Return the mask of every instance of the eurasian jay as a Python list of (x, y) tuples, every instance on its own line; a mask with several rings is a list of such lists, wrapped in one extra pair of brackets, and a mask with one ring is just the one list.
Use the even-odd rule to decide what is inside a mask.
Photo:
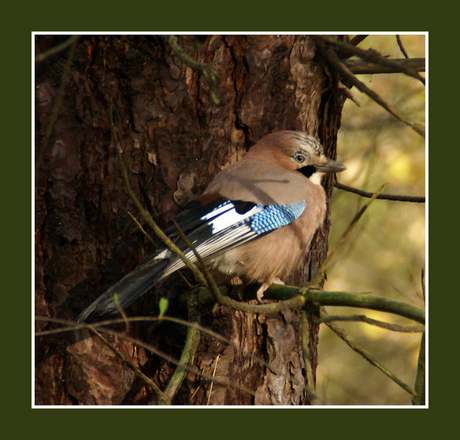
[[(265, 136), (256, 143), (241, 160), (227, 167), (216, 176), (201, 196), (186, 204), (183, 211), (176, 216), (175, 221), (210, 269), (216, 270), (230, 279), (237, 276), (245, 284), (262, 283), (258, 293), (259, 300), (270, 284), (288, 275), (298, 267), (303, 257), (308, 251), (314, 233), (323, 222), (326, 210), (326, 195), (321, 183), (322, 174), (340, 172), (346, 169), (343, 165), (325, 156), (322, 146), (316, 138), (299, 131), (281, 131)], [(101, 314), (118, 312), (118, 308), (113, 298), (116, 293), (119, 307), (125, 308), (147, 291), (169, 275), (185, 266), (184, 262), (164, 245), (160, 245), (157, 250), (136, 268), (99, 297), (77, 317), (77, 321), (85, 320), (95, 309)], [(181, 239), (175, 226), (168, 228), (165, 232), (193, 263), (197, 260), (194, 253)]]

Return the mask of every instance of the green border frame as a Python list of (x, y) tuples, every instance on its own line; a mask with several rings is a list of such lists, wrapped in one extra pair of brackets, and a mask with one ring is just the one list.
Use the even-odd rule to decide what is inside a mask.
[[(3, 256), (4, 304), (2, 321), (9, 332), (3, 339), (3, 365), (8, 371), (3, 374), (4, 419), (15, 435), (43, 433), (46, 437), (111, 435), (113, 431), (117, 437), (167, 435), (174, 438), (195, 432), (199, 435), (216, 436), (247, 433), (277, 437), (281, 435), (299, 436), (316, 434), (324, 438), (331, 438), (349, 433), (359, 437), (388, 434), (413, 437), (423, 432), (431, 425), (446, 427), (454, 423), (452, 397), (455, 393), (453, 386), (441, 382), (457, 376), (453, 371), (450, 375), (449, 349), (456, 340), (453, 329), (443, 328), (443, 340), (437, 327), (444, 322), (436, 306), (440, 297), (449, 299), (449, 308), (458, 296), (452, 289), (442, 289), (446, 279), (450, 278), (450, 266), (456, 262), (445, 250), (454, 244), (452, 238), (441, 239), (436, 231), (443, 215), (442, 230), (451, 230), (445, 220), (455, 218), (453, 207), (448, 210), (440, 186), (451, 187), (455, 161), (458, 148), (458, 139), (448, 128), (458, 126), (458, 107), (452, 96), (457, 87), (448, 80), (436, 82), (442, 64), (444, 75), (456, 73), (455, 66), (446, 60), (458, 58), (451, 51), (455, 37), (446, 33), (457, 28), (452, 18), (457, 15), (452, 11), (450, 15), (439, 5), (439, 11), (413, 11), (402, 11), (400, 2), (385, 2), (385, 8), (374, 9), (367, 3), (322, 3), (319, 7), (306, 2), (259, 3), (237, 2), (175, 2), (169, 7), (152, 3), (117, 5), (107, 3), (99, 6), (93, 2), (65, 3), (47, 1), (27, 6), (11, 6), (4, 16), (13, 18), (4, 31), (2, 67), (2, 82), (6, 96), (3, 104), (7, 111), (3, 133), (3, 225), (4, 237)], [(175, 31), (288, 31), (309, 32), (333, 30), (349, 32), (354, 31), (430, 31), (430, 78), (429, 85), (431, 153), (429, 157), (430, 181), (430, 254), (442, 257), (430, 259), (429, 273), (430, 299), (430, 408), (417, 410), (389, 409), (382, 415), (378, 409), (322, 410), (312, 408), (290, 409), (170, 409), (97, 410), (83, 409), (82, 413), (60, 409), (31, 409), (30, 295), (32, 278), (31, 269), (31, 45), (31, 31)], [(441, 354), (442, 341), (451, 339), (451, 343)], [(447, 156), (452, 166), (448, 169), (444, 163)], [(122, 418), (114, 411), (122, 410)], [(442, 266), (444, 277), (439, 277)]]

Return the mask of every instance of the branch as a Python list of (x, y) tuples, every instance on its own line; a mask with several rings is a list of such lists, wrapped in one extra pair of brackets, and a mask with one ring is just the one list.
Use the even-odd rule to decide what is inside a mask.
[(344, 306), (371, 309), (394, 314), (408, 318), (425, 325), (425, 312), (424, 310), (401, 301), (369, 294), (361, 294), (345, 292), (331, 292), (309, 289), (305, 293), (305, 298), (306, 302), (313, 302), (323, 306)]
[(408, 69), (415, 72), (425, 72), (425, 58), (412, 58), (410, 59), (392, 59), (392, 66), (378, 64), (358, 59), (347, 60), (345, 64), (353, 74), (383, 74), (403, 72)]
[(332, 261), (337, 253), (356, 226), (358, 222), (365, 212), (383, 190), (386, 185), (382, 185), (373, 195), (367, 204), (361, 207), (361, 209), (356, 213), (354, 217), (350, 222), (348, 226), (341, 236), (334, 248), (327, 256), (313, 277), (311, 281), (311, 285), (319, 286), (321, 281), (325, 277), (326, 271)]
[(401, 51), (407, 60), (408, 58), (409, 60), (409, 56), (406, 51), (402, 43), (402, 41), (400, 37), (400, 35), (396, 35), (396, 39), (399, 47)]
[(35, 61), (37, 62), (41, 62), (45, 60), (45, 59), (58, 53), (64, 50), (68, 47), (77, 42), (80, 37), (80, 36), (76, 35), (72, 35), (69, 39), (62, 43), (43, 52), (39, 53), (35, 56)]
[(349, 41), (349, 44), (356, 46), (360, 43), (369, 36), (365, 34), (358, 34)]
[(144, 209), (144, 208), (135, 195), (131, 188), (122, 156), (122, 152), (114, 126), (113, 117), (112, 100), (110, 104), (109, 114), (112, 139), (114, 143), (120, 168), (120, 170), (123, 182), (128, 195), (139, 211), (141, 215), (157, 236), (172, 252), (176, 254), (193, 273), (197, 279), (205, 285), (207, 285), (206, 279), (202, 273), (185, 255), (160, 228), (153, 219), (148, 211)]
[(90, 328), (90, 330), (97, 338), (111, 349), (131, 370), (149, 386), (150, 386), (155, 393), (160, 400), (164, 394), (159, 387), (135, 365), (122, 353), (110, 342), (105, 338), (94, 328)]
[(136, 225), (144, 236), (155, 246), (156, 246), (156, 244), (152, 238), (144, 229), (137, 219), (131, 212), (127, 211), (126, 211)]
[[(220, 378), (213, 377), (202, 373), (186, 364), (181, 364), (178, 360), (156, 348), (124, 333), (102, 327), (103, 322), (94, 324), (82, 323), (77, 323), (73, 321), (62, 319), (39, 316), (37, 316), (36, 320), (52, 322), (68, 326), (68, 329), (58, 329), (61, 331), (71, 331), (81, 329), (96, 329), (98, 332), (108, 334), (114, 337), (120, 338), (145, 349), (153, 354), (158, 356), (171, 363), (184, 368), (208, 381), (213, 381), (223, 385), (232, 387), (249, 394), (254, 395), (253, 391), (247, 388), (233, 384), (230, 381)], [(38, 336), (42, 336), (46, 334), (51, 334), (51, 332), (40, 332), (35, 335)], [(116, 320), (112, 320), (109, 322), (125, 322), (121, 319)], [(129, 318), (130, 322), (137, 319)], [(52, 333), (57, 333), (53, 329)], [(108, 320), (104, 323), (107, 324)]]
[(326, 323), (335, 321), (350, 322), (362, 322), (382, 328), (392, 331), (406, 333), (422, 332), (426, 329), (424, 325), (416, 325), (410, 326), (388, 323), (370, 318), (364, 315), (340, 316), (334, 316), (330, 315), (319, 319), (314, 322), (318, 324), (322, 323)]
[[(380, 194), (375, 198), (382, 199), (394, 201), (408, 202), (417, 203), (425, 203), (425, 197), (420, 196), (391, 195), (393, 194)], [(364, 191), (335, 181), (334, 186), (339, 189), (354, 193), (367, 198), (372, 198), (375, 193)]]
[(368, 96), (392, 115), (405, 124), (409, 126), (420, 135), (425, 136), (425, 128), (423, 124), (411, 121), (401, 115), (397, 112), (375, 92), (368, 88), (365, 84), (358, 80), (348, 68), (339, 58), (336, 53), (327, 46), (325, 37), (313, 36), (314, 39), (318, 47), (324, 56), (329, 65), (340, 73), (344, 81), (348, 81), (352, 86), (356, 86), (360, 91)]
[[(370, 353), (366, 350), (361, 347), (341, 328), (332, 322), (326, 322), (326, 325), (335, 333), (348, 345), (356, 352), (362, 356), (370, 363), (376, 367), (402, 388), (410, 394), (414, 396), (416, 395), (416, 392), (410, 387), (397, 377), (389, 370), (385, 367)], [(327, 316), (326, 312), (323, 309), (321, 316), (323, 317)]]
[[(258, 363), (264, 367), (279, 375), (285, 374), (273, 366), (268, 364), (262, 359), (249, 352), (240, 346), (232, 342), (227, 338), (203, 326), (196, 322), (191, 322), (178, 318), (167, 316), (137, 316), (126, 318), (130, 323), (139, 322), (153, 322), (166, 321), (185, 326), (190, 329), (201, 332), (213, 338), (233, 347), (237, 351)], [(103, 327), (126, 323), (123, 318), (117, 318), (101, 321), (94, 323), (79, 322), (63, 319), (37, 315), (35, 318), (38, 321), (64, 325), (67, 327), (55, 328), (48, 330), (43, 330), (35, 333), (35, 337), (42, 337), (72, 331), (84, 329), (98, 329)], [(161, 357), (161, 352), (158, 352), (157, 355)], [(204, 305), (200, 301), (199, 305)], [(166, 361), (171, 361), (167, 357)]]
[[(192, 339), (198, 338), (197, 333), (202, 332), (232, 347), (247, 357), (281, 377), (287, 378), (286, 374), (243, 348), (239, 345), (232, 342), (227, 338), (217, 333), (202, 326), (197, 321), (191, 322), (179, 318), (164, 316), (141, 316), (126, 318), (130, 323), (137, 322), (151, 322), (168, 321), (185, 326), (189, 329), (188, 333), (190, 344), (185, 346), (180, 361), (177, 361), (153, 347), (147, 348), (148, 346), (140, 341), (133, 339), (134, 343), (145, 348), (154, 354), (172, 363), (177, 365), (175, 373), (177, 376), (169, 391), (161, 392), (158, 393), (160, 399), (166, 404), (171, 401), (173, 395), (172, 391), (177, 391), (178, 381), (183, 379), (186, 371), (191, 372), (209, 380), (210, 376), (202, 374), (190, 365), (190, 360), (193, 355), (194, 346), (197, 341)], [(124, 318), (118, 318), (102, 321), (95, 323), (82, 323), (63, 319), (44, 316), (35, 316), (37, 321), (53, 323), (65, 326), (63, 327), (40, 331), (35, 333), (36, 337), (48, 336), (65, 332), (86, 329), (96, 332), (105, 331), (105, 326), (114, 325), (125, 323)], [(110, 348), (124, 360), (122, 353), (117, 353), (117, 349), (107, 341)], [(312, 398), (320, 400), (306, 384), (306, 387)], [(216, 382), (221, 383), (227, 384), (229, 383), (216, 380)], [(98, 333), (98, 337), (102, 340), (103, 336)], [(131, 368), (129, 360), (125, 363)], [(149, 379), (145, 382), (151, 385)], [(125, 332), (119, 335), (126, 335)], [(295, 383), (304, 386), (305, 384)]]
[(383, 56), (375, 50), (372, 49), (364, 50), (346, 42), (338, 40), (332, 37), (326, 36), (321, 37), (327, 44), (336, 46), (343, 52), (356, 56), (371, 63), (394, 69), (402, 69), (400, 71), (405, 74), (419, 80), (425, 85), (425, 79), (416, 72), (410, 68), (410, 65), (401, 64)]
[(225, 298), (220, 292), (214, 280), (205, 263), (196, 249), (192, 243), (188, 239), (180, 228), (174, 218), (172, 221), (174, 224), (179, 235), (185, 244), (191, 249), (195, 256), (200, 267), (202, 275), (204, 279), (204, 284), (209, 288), (216, 300), (216, 302), (221, 303), (225, 302)]
[[(322, 306), (340, 306), (361, 308), (365, 308), (390, 313), (413, 320), (421, 324), (425, 324), (425, 310), (419, 308), (401, 301), (396, 300), (371, 294), (360, 293), (354, 293), (339, 291), (326, 291), (310, 288), (300, 288), (295, 286), (291, 286), (278, 284), (272, 284), (264, 293), (264, 299), (277, 300), (280, 302), (269, 304), (259, 304), (255, 305), (233, 301), (236, 303), (246, 307), (244, 311), (251, 313), (273, 313), (294, 307), (297, 308), (302, 308), (311, 303)], [(207, 288), (199, 288), (198, 293), (198, 300), (201, 305), (210, 305), (214, 303), (214, 298)], [(238, 298), (238, 285), (230, 290), (225, 286), (218, 289), (227, 294), (226, 298), (233, 297)]]
[(158, 404), (170, 405), (175, 395), (179, 389), (184, 379), (188, 369), (185, 366), (191, 365), (194, 356), (200, 340), (200, 333), (196, 326), (189, 326), (187, 333), (186, 342), (182, 351), (181, 357), (175, 371), (171, 377), (163, 394), (159, 397)]

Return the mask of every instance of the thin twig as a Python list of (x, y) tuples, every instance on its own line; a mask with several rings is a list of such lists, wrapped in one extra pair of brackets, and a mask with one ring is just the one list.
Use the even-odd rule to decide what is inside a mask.
[(194, 356), (200, 340), (200, 334), (196, 326), (189, 326), (187, 332), (186, 340), (179, 363), (170, 379), (166, 388), (163, 394), (159, 400), (159, 404), (170, 405), (175, 395), (179, 389), (184, 379), (187, 372), (187, 368), (184, 368), (184, 364), (191, 367), (191, 362)]
[[(231, 382), (224, 379), (214, 379), (210, 376), (202, 373), (186, 364), (181, 364), (180, 361), (150, 345), (125, 333), (106, 328), (101, 325), (102, 323), (89, 324), (87, 323), (77, 323), (73, 321), (55, 318), (37, 316), (36, 320), (52, 322), (69, 326), (61, 331), (72, 331), (80, 329), (97, 329), (100, 333), (105, 333), (118, 338), (123, 339), (146, 350), (159, 357), (175, 365), (180, 366), (206, 380), (214, 380), (219, 383), (228, 386), (238, 389), (251, 395), (255, 395), (253, 391), (241, 386), (233, 384)], [(125, 322), (122, 319), (106, 321), (106, 322)], [(38, 332), (37, 337), (46, 333), (44, 332)], [(137, 319), (128, 318), (134, 321)], [(48, 334), (51, 332), (45, 332)]]
[[(425, 405), (425, 377), (426, 373), (425, 362), (426, 341), (425, 332), (424, 332), (421, 339), (417, 364), (417, 370), (415, 383), (414, 388), (416, 392), (416, 396), (412, 400), (412, 405)], [(421, 275), (421, 284), (424, 301), (425, 299), (425, 272), (422, 268)]]
[(230, 308), (248, 313), (273, 313), (291, 308), (299, 308), (303, 305), (301, 297), (289, 299), (275, 304), (261, 304), (253, 305), (234, 300), (222, 294), (219, 289), (201, 257), (192, 244), (181, 230), (175, 221), (173, 220), (179, 235), (186, 245), (193, 251), (196, 258), (201, 267), (201, 273), (204, 280), (203, 284), (208, 287), (217, 303)]
[(150, 235), (146, 232), (142, 226), (136, 218), (131, 212), (127, 211), (126, 211), (136, 225), (145, 237), (154, 245), (156, 245), (156, 244)]
[[(380, 194), (375, 198), (393, 201), (407, 202), (418, 203), (425, 203), (425, 197), (421, 196), (391, 195), (393, 194)], [(336, 188), (357, 194), (363, 197), (369, 198), (373, 197), (374, 193), (365, 191), (337, 182), (335, 182), (334, 185)]]
[[(280, 376), (286, 375), (282, 371), (277, 369), (252, 353), (242, 348), (238, 345), (232, 342), (227, 338), (203, 326), (196, 322), (192, 322), (177, 318), (168, 316), (156, 317), (139, 316), (137, 317), (128, 317), (129, 322), (150, 322), (167, 321), (182, 325), (192, 330), (201, 332), (232, 347), (243, 355)], [(65, 326), (60, 328), (49, 330), (45, 330), (35, 333), (35, 337), (40, 337), (88, 328), (91, 329), (93, 328), (98, 329), (108, 326), (115, 325), (126, 322), (121, 318), (106, 320), (91, 324), (85, 323), (80, 323), (63, 319), (40, 316), (36, 316), (37, 321), (53, 323)], [(161, 353), (156, 354), (161, 357)]]
[[(403, 389), (410, 394), (414, 396), (416, 395), (415, 391), (396, 376), (389, 370), (380, 363), (373, 355), (363, 348), (358, 345), (343, 329), (332, 322), (326, 322), (326, 325), (341, 339), (351, 348), (365, 359), (370, 363), (376, 367)], [(322, 317), (327, 316), (326, 312), (322, 309), (321, 314)]]
[(163, 395), (163, 393), (159, 387), (135, 365), (124, 355), (111, 343), (105, 338), (94, 328), (88, 328), (92, 333), (115, 353), (130, 369), (149, 386), (150, 386), (160, 400)]
[(423, 333), (421, 339), (418, 359), (417, 366), (417, 370), (415, 384), (414, 388), (416, 393), (412, 400), (412, 405), (425, 405), (425, 333)]
[(45, 59), (58, 53), (64, 50), (70, 46), (77, 42), (80, 37), (80, 36), (76, 35), (72, 35), (69, 39), (64, 42), (53, 47), (43, 52), (36, 55), (35, 57), (35, 61), (37, 62), (41, 62), (45, 60)]
[(421, 280), (422, 292), (424, 301), (426, 300), (425, 289), (425, 271), (423, 268), (421, 271)]
[(130, 326), (129, 322), (128, 317), (125, 311), (121, 306), (118, 299), (118, 295), (114, 293), (113, 298), (114, 302), (116, 307), (118, 311), (121, 315), (124, 323), (125, 325), (125, 333), (127, 333), (127, 335), (130, 331)]
[(410, 127), (419, 134), (424, 137), (425, 135), (425, 128), (423, 124), (409, 120), (397, 112), (384, 100), (377, 93), (370, 89), (363, 83), (359, 81), (346, 65), (340, 60), (335, 52), (329, 47), (327, 45), (323, 37), (315, 36), (314, 38), (317, 45), (323, 54), (330, 66), (338, 70), (342, 76), (343, 80), (358, 88), (359, 90), (367, 95), (378, 104), (399, 120)]
[(424, 325), (415, 325), (411, 326), (388, 323), (370, 318), (364, 315), (340, 316), (329, 315), (314, 321), (317, 324), (336, 321), (349, 322), (362, 322), (382, 328), (392, 331), (406, 333), (411, 333), (422, 332), (426, 329)]
[(372, 196), (369, 202), (362, 207), (357, 213), (351, 221), (347, 228), (342, 235), (333, 250), (330, 252), (317, 271), (311, 281), (311, 286), (319, 286), (324, 277), (328, 267), (334, 258), (337, 253), (356, 226), (358, 222), (365, 212), (373, 202), (382, 192), (386, 185), (382, 185)]
[(396, 69), (401, 68), (401, 72), (407, 75), (415, 78), (419, 80), (425, 85), (425, 79), (420, 75), (412, 70), (409, 66), (396, 63), (393, 60), (383, 56), (375, 50), (371, 49), (364, 50), (348, 43), (328, 36), (323, 36), (322, 38), (327, 44), (339, 47), (341, 52), (346, 52), (372, 63)]
[(369, 36), (366, 34), (358, 34), (349, 41), (349, 44), (356, 46), (360, 43)]
[[(214, 381), (212, 381), (208, 392), (208, 396), (207, 405), (211, 404), (210, 403), (211, 395), (212, 394), (213, 386)], [(214, 366), (213, 373), (212, 377), (214, 378), (215, 376), (218, 363), (220, 356), (219, 354), (218, 354), (215, 360), (215, 364)]]
[(396, 35), (396, 39), (399, 47), (402, 53), (406, 59), (409, 59), (409, 56), (404, 47), (402, 43), (402, 41), (400, 35)]
[(122, 156), (122, 152), (115, 129), (113, 118), (112, 100), (110, 104), (109, 115), (112, 139), (114, 143), (116, 151), (121, 174), (124, 185), (128, 195), (135, 205), (141, 215), (157, 236), (165, 245), (183, 261), (187, 268), (191, 270), (198, 280), (202, 281), (206, 286), (206, 280), (201, 272), (185, 255), (160, 228), (152, 218), (149, 212), (144, 208), (135, 195), (131, 188)]
[(191, 249), (200, 267), (200, 270), (205, 280), (205, 284), (215, 296), (217, 300), (221, 299), (221, 295), (219, 290), (214, 280), (205, 263), (196, 249), (192, 243), (188, 239), (174, 219), (171, 220), (175, 226), (179, 236), (187, 246), (190, 250)]

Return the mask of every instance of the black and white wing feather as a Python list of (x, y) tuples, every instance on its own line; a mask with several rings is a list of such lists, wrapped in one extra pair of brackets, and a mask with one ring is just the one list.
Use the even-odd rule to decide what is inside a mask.
[[(242, 201), (231, 201), (218, 196), (211, 200), (207, 197), (190, 202), (185, 208), (175, 219), (178, 226), (202, 258), (207, 259), (289, 224), (302, 215), (306, 206), (305, 202), (289, 205), (263, 205)], [(100, 314), (117, 312), (119, 307), (125, 308), (164, 278), (185, 266), (184, 262), (163, 244), (142, 263), (98, 298), (77, 317), (77, 321), (85, 320), (92, 312), (97, 310)], [(171, 226), (165, 232), (171, 239), (192, 262), (197, 261), (194, 252), (182, 241), (175, 226)], [(117, 296), (118, 307), (114, 299), (114, 295)], [(208, 201), (203, 204), (202, 200)]]

